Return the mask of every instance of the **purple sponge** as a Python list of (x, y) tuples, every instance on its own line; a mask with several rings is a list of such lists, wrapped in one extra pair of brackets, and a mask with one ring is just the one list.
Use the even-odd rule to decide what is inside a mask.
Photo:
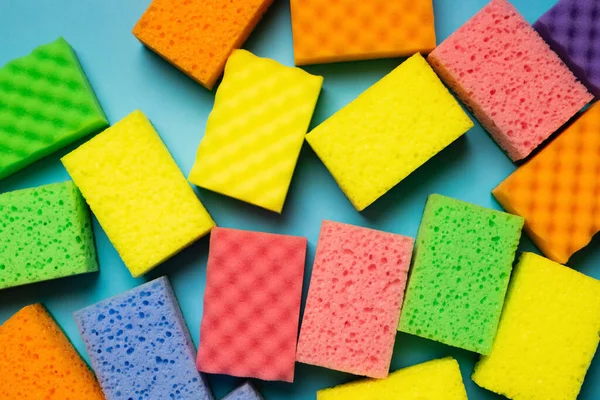
[(214, 399), (204, 379), (195, 368), (195, 350), (177, 301), (167, 278), (162, 277), (76, 312), (75, 318), (96, 374), (107, 400), (177, 399), (182, 400), (210, 400)]
[(264, 400), (263, 398), (254, 388), (249, 382), (247, 382), (230, 393), (225, 397), (221, 400)]

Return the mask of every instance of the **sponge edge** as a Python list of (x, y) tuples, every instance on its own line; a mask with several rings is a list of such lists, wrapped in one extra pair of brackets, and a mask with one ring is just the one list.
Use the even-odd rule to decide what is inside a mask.
[(230, 393), (225, 397), (221, 400), (264, 400), (263, 398), (249, 382), (247, 382)]

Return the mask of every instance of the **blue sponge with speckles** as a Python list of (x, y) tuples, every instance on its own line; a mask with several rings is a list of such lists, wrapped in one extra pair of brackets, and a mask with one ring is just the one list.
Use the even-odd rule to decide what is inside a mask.
[(221, 400), (264, 400), (263, 398), (254, 388), (249, 382), (247, 382), (230, 393), (225, 397)]

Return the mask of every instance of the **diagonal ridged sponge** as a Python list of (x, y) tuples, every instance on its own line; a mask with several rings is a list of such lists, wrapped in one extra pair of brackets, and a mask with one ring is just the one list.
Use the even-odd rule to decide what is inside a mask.
[(142, 111), (136, 111), (62, 158), (62, 162), (80, 190), (128, 268), (134, 277), (145, 273), (209, 232), (215, 224), (187, 182), (161, 139)]
[(351, 103), (316, 128), (305, 137), (307, 141), (331, 173), (341, 188), (357, 210), (361, 211), (372, 203), (415, 170), (471, 128), (473, 124), (421, 55), (416, 54), (370, 88)]
[(372, 0), (368, 1), (342, 0), (333, 1), (325, 0), (291, 0), (291, 13), (295, 63), (299, 65), (404, 56), (410, 56), (417, 52), (428, 53), (436, 47), (436, 41), (432, 0)]
[(600, 103), (595, 103), (553, 141), (528, 162), (519, 168), (491, 192), (507, 211), (525, 218), (525, 230), (542, 252), (551, 260), (561, 263), (566, 263), (573, 253), (586, 246), (600, 229)]
[(41, 304), (35, 304), (23, 308), (0, 326), (0, 377), (0, 398), (4, 400), (83, 400), (104, 400), (105, 398), (97, 381), (92, 372), (79, 355), (55, 321)]
[(345, 384), (334, 388), (317, 391), (317, 400), (467, 400), (467, 395), (457, 361), (451, 357), (427, 362), (402, 369), (391, 373), (388, 378), (380, 380), (366, 380)]
[(472, 378), (478, 385), (513, 399), (544, 400), (576, 400), (599, 343), (600, 321), (600, 281), (532, 253), (524, 253), (515, 269), (495, 343), (489, 356), (483, 358), (476, 366)]
[(108, 122), (83, 71), (73, 50), (62, 37), (55, 41), (35, 49), (29, 55), (13, 60), (0, 69), (0, 180), (81, 138), (107, 126)]
[(162, 277), (100, 302), (76, 312), (75, 318), (93, 367), (107, 399), (166, 399), (189, 400), (213, 400), (213, 396), (203, 376), (196, 370), (194, 362), (195, 349), (168, 278)]
[(438, 195), (430, 195), (426, 205), (416, 241), (415, 257), (400, 318), (399, 330), (446, 344), (483, 354), (489, 354), (496, 332), (523, 224), (523, 218)]
[(222, 399), (223, 400), (264, 400), (263, 398), (249, 382), (248, 382), (237, 388)]
[(81, 194), (72, 181), (32, 188), (0, 194), (0, 289), (69, 276), (98, 271), (98, 266), (89, 210)]
[(493, 0), (429, 54), (428, 60), (440, 76), (472, 111), (488, 132), (513, 161), (524, 159), (537, 147), (564, 124), (591, 100), (592, 96), (547, 44), (507, 0)]
[(217, 91), (214, 107), (208, 119), (206, 131), (198, 150), (195, 163), (189, 176), (191, 182), (201, 187), (280, 213), (283, 207), (296, 164), (323, 82), (323, 78), (311, 75), (300, 69), (287, 67), (269, 59), (259, 58), (244, 50), (235, 50), (228, 60), (223, 81)]

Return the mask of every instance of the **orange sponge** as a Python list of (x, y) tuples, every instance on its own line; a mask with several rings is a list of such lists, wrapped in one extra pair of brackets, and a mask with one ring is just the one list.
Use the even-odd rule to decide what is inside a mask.
[(212, 89), (215, 83), (222, 73), (226, 62), (232, 51), (240, 47), (246, 40), (273, 0), (204, 0), (200, 1), (182, 0), (154, 0), (133, 29), (133, 33), (141, 42), (208, 89)]

